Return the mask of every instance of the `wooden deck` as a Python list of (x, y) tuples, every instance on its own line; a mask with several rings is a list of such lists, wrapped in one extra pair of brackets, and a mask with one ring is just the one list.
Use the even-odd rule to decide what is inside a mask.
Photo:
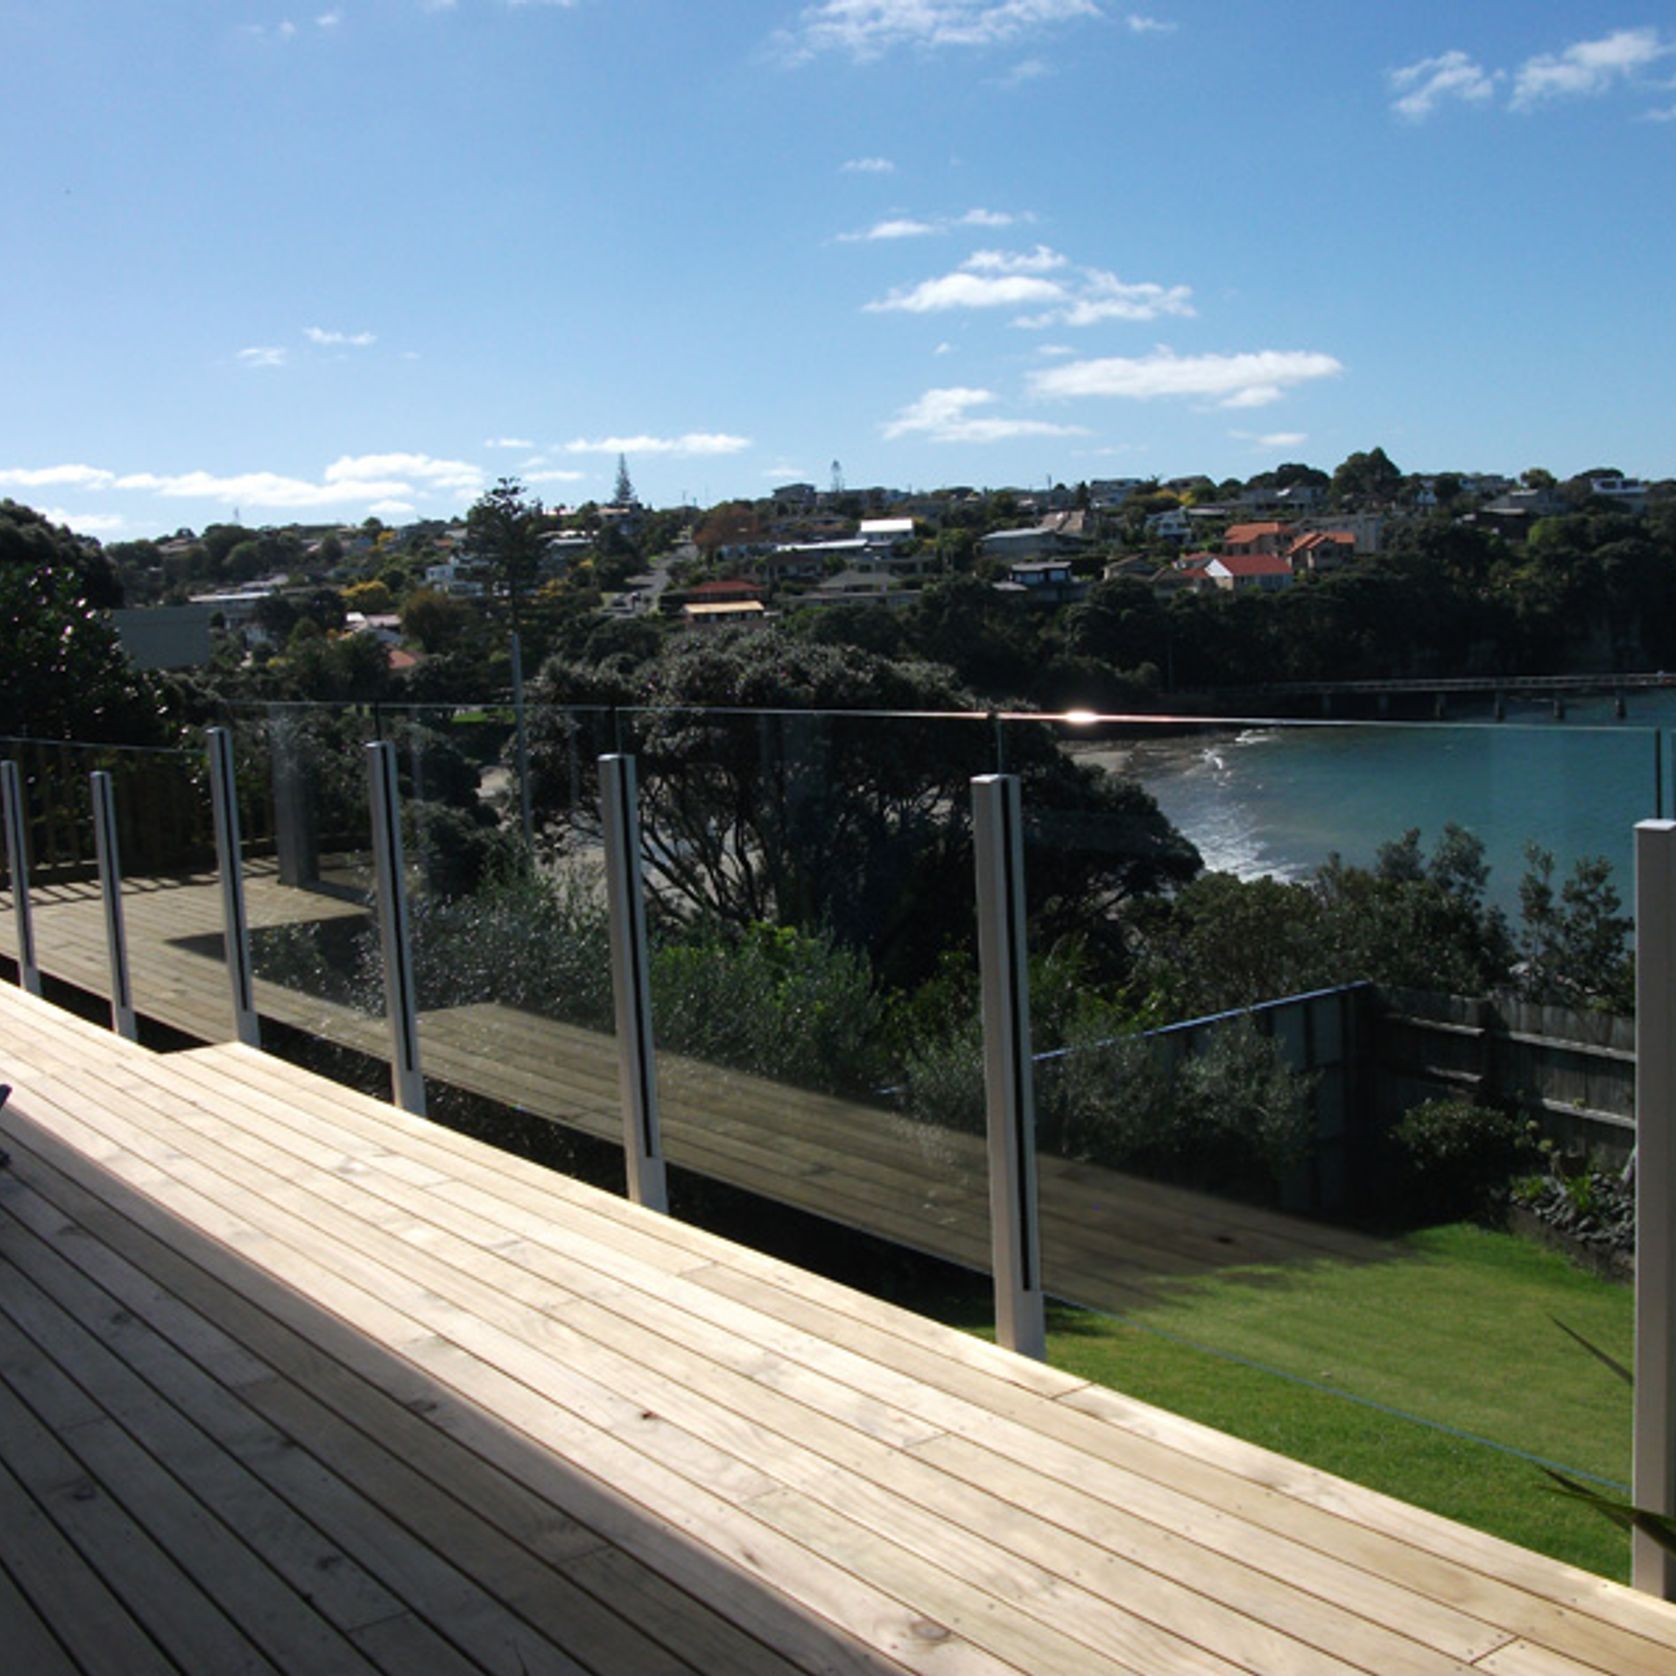
[[(828, 1096), (661, 1052), (658, 1061), (664, 1140), (669, 1161), (704, 1176), (983, 1272), (989, 1264), (987, 1160), (983, 1138), (918, 1122), (894, 1110)], [(1044, 1272), (1048, 1290), (1070, 1301), (1119, 1314), (1157, 1298), (1174, 1285), (1226, 1270), (1389, 1260), (1390, 1246), (1352, 1232), (1044, 1154), (1038, 1160)], [(485, 1097), (615, 1144), (621, 1136), (616, 1043), (608, 1036), (497, 1003), (424, 1011), (420, 1021), (421, 1056), (427, 1078), (438, 1086)], [(220, 903), (212, 880), (141, 881), (124, 896), (138, 1011), (202, 1041), (221, 1041), (231, 1034), (231, 1012), (219, 950)], [(34, 914), (43, 969), (97, 995), (109, 992), (98, 891), (84, 884), (42, 893)], [(385, 1020), (257, 979), (261, 1016), (379, 1059), (389, 1055)], [(285, 887), (261, 869), (247, 878), (248, 915), (254, 927), (363, 916), (366, 910), (336, 898)]]
[(14, 1165), (0, 1177), (0, 1641), (17, 1671), (664, 1673), (893, 1672), (1109, 1676), (1494, 1673), (1498, 1676), (1668, 1676), (1676, 1667), (1676, 1609), (1032, 1363), (548, 1172), (239, 1046), (156, 1056), (9, 988), (0, 988), (0, 1072), (17, 1087), (0, 1123)]

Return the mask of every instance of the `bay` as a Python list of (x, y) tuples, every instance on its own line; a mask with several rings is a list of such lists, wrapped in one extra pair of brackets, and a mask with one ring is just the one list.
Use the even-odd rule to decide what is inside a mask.
[(1670, 731), (1676, 724), (1676, 697), (1663, 693), (1630, 699), (1628, 718), (1616, 721), (1611, 698), (1568, 702), (1566, 720), (1555, 719), (1549, 706), (1510, 706), (1504, 723), (1466, 713), (1462, 720), (1441, 723), (1241, 724), (1151, 736), (1091, 748), (1085, 755), (1142, 781), (1165, 813), (1200, 849), (1207, 867), (1246, 876), (1306, 877), (1335, 853), (1351, 864), (1371, 864), (1380, 845), (1417, 826), (1426, 851), (1450, 822), (1481, 838), (1491, 868), (1489, 897), (1509, 911), (1515, 910), (1527, 843), (1536, 842), (1555, 854), (1560, 877), (1583, 856), (1605, 856), (1614, 866), (1618, 890), (1627, 902), (1632, 893), (1633, 825), (1660, 813), (1656, 755), (1664, 753), (1663, 813), (1671, 811)]

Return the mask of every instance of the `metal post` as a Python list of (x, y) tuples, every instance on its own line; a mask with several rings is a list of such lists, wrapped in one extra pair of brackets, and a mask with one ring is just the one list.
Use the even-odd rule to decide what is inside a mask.
[(602, 820), (605, 851), (615, 1015), (628, 1194), (634, 1202), (662, 1212), (668, 1209), (665, 1169), (661, 1146), (649, 981), (644, 897), (640, 860), (637, 778), (633, 757), (612, 753), (599, 758)]
[(373, 831), (374, 864), (387, 1012), (392, 1039), (392, 1096), (395, 1104), (421, 1116), (426, 1114), (426, 1098), (421, 1068), (417, 1008), (411, 955), (395, 747), (385, 741), (366, 744)]
[(533, 851), (533, 811), (523, 666), (520, 635), (514, 631), (510, 638), (511, 673), (515, 724), (515, 770), (518, 786), (521, 829), (526, 852)]
[(1045, 1360), (1045, 1316), (1041, 1285), (1035, 1152), (1034, 1093), (1030, 1027), (1020, 783), (1017, 776), (997, 774), (972, 779), (988, 1140), (992, 1254), (998, 1342), (1021, 1353)]
[[(1636, 829), (1636, 1133), (1635, 1369), (1632, 1492), (1637, 1508), (1676, 1517), (1676, 821), (1644, 821)], [(1665, 1599), (1676, 1599), (1676, 1558), (1639, 1529), (1632, 1534), (1632, 1578), (1636, 1587)]]
[(18, 764), (12, 759), (0, 763), (0, 814), (3, 818), (6, 852), (12, 896), (20, 986), (27, 992), (39, 996), (41, 992), (41, 979), (37, 960), (30, 898), (25, 808)]
[(100, 770), (90, 773), (91, 797), (96, 851), (103, 898), (111, 987), (111, 1026), (117, 1034), (131, 1040), (138, 1040), (137, 1020), (131, 995), (124, 917), (120, 891), (121, 875), (113, 786), (109, 771)]
[(206, 740), (214, 829), (222, 901), (224, 946), (237, 1041), (253, 1047), (260, 1047), (260, 1031), (253, 990), (253, 973), (242, 874), (242, 853), (232, 736), (228, 729), (217, 727), (207, 730)]

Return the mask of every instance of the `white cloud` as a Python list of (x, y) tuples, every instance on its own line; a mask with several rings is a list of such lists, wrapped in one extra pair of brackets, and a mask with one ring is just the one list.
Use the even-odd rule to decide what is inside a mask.
[(804, 8), (794, 26), (775, 35), (773, 45), (780, 59), (791, 64), (806, 62), (825, 52), (842, 52), (859, 61), (873, 60), (896, 48), (982, 47), (1003, 44), (1062, 23), (1102, 15), (1095, 0), (824, 0)]
[(974, 252), (963, 265), (967, 271), (982, 273), (1045, 273), (1064, 268), (1068, 261), (1066, 257), (1044, 245), (1038, 244), (1032, 251), (1023, 253), (986, 250)]
[(315, 19), (316, 25), (323, 30), (331, 30), (337, 28), (342, 22), (342, 13), (334, 10), (319, 14)]
[(376, 342), (376, 335), (369, 331), (350, 333), (339, 330), (322, 329), (316, 325), (303, 328), (303, 334), (310, 342), (320, 346), (340, 346), (367, 347)]
[(1251, 439), (1256, 447), (1265, 450), (1298, 448), (1308, 441), (1307, 433), (1295, 432), (1275, 432), (1256, 436)]
[(985, 275), (961, 270), (905, 289), (899, 288), (882, 299), (863, 305), (868, 312), (932, 313), (961, 308), (989, 308), (1057, 300), (1063, 295), (1063, 289), (1057, 282), (1026, 274)]
[(1027, 252), (1010, 252), (988, 249), (975, 252), (955, 272), (892, 291), (885, 298), (863, 305), (868, 312), (930, 313), (962, 308), (985, 308), (1045, 305), (1037, 311), (1015, 317), (1015, 326), (1037, 329), (1053, 325), (1081, 327), (1109, 319), (1148, 321), (1164, 315), (1193, 316), (1190, 287), (1181, 285), (1167, 287), (1151, 282), (1125, 282), (1107, 270), (1071, 265), (1066, 257), (1042, 244)]
[(285, 365), (288, 359), (288, 351), (282, 347), (258, 346), (239, 350), (235, 358), (240, 365), (250, 368), (277, 368)]
[(392, 479), (415, 480), (435, 488), (475, 492), (485, 484), (485, 473), (479, 468), (464, 461), (441, 459), (417, 453), (391, 452), (358, 456), (342, 456), (326, 468), (323, 481), (328, 484), (353, 484), (371, 480)]
[(806, 480), (808, 474), (801, 468), (796, 468), (784, 465), (768, 467), (761, 474), (765, 479), (783, 482), (796, 482)]
[(578, 438), (564, 445), (564, 451), (569, 453), (642, 454), (689, 456), (711, 456), (735, 454), (752, 446), (749, 438), (723, 433), (688, 433), (677, 437), (661, 437), (649, 435), (613, 436), (593, 440)]
[(224, 476), (200, 470), (174, 474), (135, 473), (119, 478), (114, 487), (125, 490), (148, 490), (168, 499), (208, 500), (228, 505), (282, 508), (311, 508), (360, 504), (409, 492), (407, 481), (368, 479), (320, 483), (269, 472), (258, 471)]
[(87, 535), (99, 535), (111, 533), (124, 527), (127, 521), (122, 515), (111, 513), (78, 513), (56, 507), (40, 508), (42, 516), (53, 524), (66, 526), (77, 533)]
[(572, 483), (585, 480), (588, 474), (582, 471), (563, 468), (545, 468), (524, 474), (524, 481), (533, 485), (554, 482)]
[(943, 356), (954, 352), (954, 345), (950, 342), (945, 340), (938, 343), (935, 347), (932, 352), (936, 356)]
[(1659, 123), (1676, 121), (1676, 104), (1667, 107), (1650, 109), (1644, 113), (1643, 120)]
[(1054, 325), (1083, 327), (1109, 319), (1148, 321), (1166, 315), (1191, 318), (1196, 312), (1191, 302), (1191, 288), (1184, 285), (1165, 287), (1152, 282), (1125, 283), (1109, 271), (1085, 269), (1082, 292), (1062, 308), (1051, 309), (1035, 316), (1019, 319), (1015, 324), (1033, 329)]
[(1675, 49), (1662, 42), (1656, 28), (1621, 29), (1597, 40), (1575, 42), (1559, 53), (1529, 58), (1516, 73), (1511, 103), (1514, 109), (1529, 109), (1550, 98), (1600, 95)]
[(882, 219), (863, 231), (839, 234), (837, 242), (854, 243), (928, 236), (961, 227), (1005, 228), (1020, 222), (1035, 219), (1031, 213), (1016, 214), (974, 207), (958, 217), (927, 218), (908, 216), (899, 216)]
[(1498, 77), (1487, 73), (1463, 51), (1452, 50), (1390, 72), (1389, 81), (1392, 91), (1400, 96), (1393, 100), (1392, 109), (1407, 120), (1418, 122), (1432, 114), (1439, 104), (1448, 99), (1481, 102), (1490, 98)]
[(1117, 357), (1077, 361), (1032, 374), (1031, 392), (1039, 397), (1105, 396), (1144, 400), (1162, 397), (1213, 397), (1225, 408), (1261, 407), (1279, 399), (1289, 387), (1342, 373), (1342, 364), (1331, 356), (1315, 352), (1261, 351), (1230, 355), (1210, 354), (1183, 357), (1161, 348), (1148, 356), (1136, 358)]
[(402, 518), (411, 517), (417, 510), (413, 504), (396, 498), (377, 500), (369, 505), (368, 512), (382, 518)]
[(899, 239), (931, 235), (940, 230), (935, 223), (908, 217), (896, 217), (880, 220), (864, 231), (837, 235), (840, 242), (867, 242)]
[(1176, 23), (1146, 15), (1131, 13), (1125, 19), (1126, 27), (1133, 33), (1142, 35), (1174, 33), (1178, 27)]
[(849, 173), (880, 174), (894, 173), (896, 166), (891, 159), (877, 156), (849, 159), (841, 165), (841, 172)]
[(531, 450), (536, 446), (532, 440), (514, 437), (486, 438), (483, 445), (487, 448), (514, 449)]
[(1087, 434), (1084, 428), (1033, 420), (973, 417), (968, 410), (994, 402), (997, 398), (988, 390), (961, 387), (931, 389), (880, 428), (886, 441), (921, 434), (935, 442), (980, 443), (1008, 440), (1028, 436), (1074, 436)]
[(111, 487), (116, 482), (115, 473), (81, 464), (65, 464), (41, 468), (14, 468), (0, 469), (0, 487), (38, 488), (43, 487), (73, 487), (91, 490), (99, 490)]

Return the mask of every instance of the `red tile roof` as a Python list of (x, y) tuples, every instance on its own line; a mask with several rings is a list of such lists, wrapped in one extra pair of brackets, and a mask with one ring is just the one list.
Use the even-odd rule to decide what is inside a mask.
[(1279, 555), (1245, 554), (1241, 555), (1220, 555), (1217, 560), (1229, 575), (1250, 577), (1292, 573), (1288, 559)]

